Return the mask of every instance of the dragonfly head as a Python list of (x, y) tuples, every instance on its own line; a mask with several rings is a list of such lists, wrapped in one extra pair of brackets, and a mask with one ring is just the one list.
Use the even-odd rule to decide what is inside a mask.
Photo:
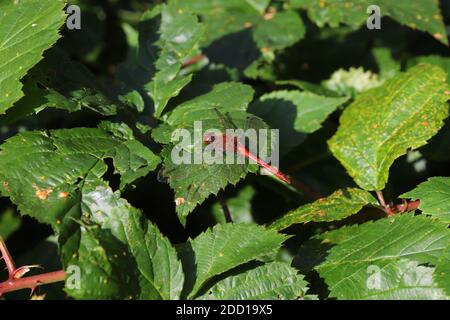
[(203, 137), (203, 143), (206, 145), (208, 145), (216, 141), (218, 137), (217, 134), (211, 133), (205, 133)]

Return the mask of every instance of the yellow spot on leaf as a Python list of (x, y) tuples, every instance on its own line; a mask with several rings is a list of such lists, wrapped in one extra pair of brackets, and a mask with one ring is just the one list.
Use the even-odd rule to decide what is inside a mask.
[(41, 200), (47, 200), (49, 196), (53, 191), (53, 189), (52, 188), (42, 189), (38, 187), (35, 185), (33, 185), (33, 187), (36, 191), (35, 193), (36, 197), (40, 199)]
[(441, 33), (438, 32), (433, 35), (435, 39), (440, 40), (444, 37), (443, 36)]
[(66, 199), (68, 197), (69, 193), (64, 191), (60, 192), (59, 191), (58, 197), (64, 199)]
[(326, 215), (324, 211), (322, 210), (319, 211), (315, 212), (314, 211), (313, 215), (322, 217)]
[(270, 52), (270, 48), (266, 45), (260, 50), (264, 53), (266, 53)]
[(185, 203), (185, 199), (182, 197), (178, 197), (180, 198), (176, 198), (175, 201), (176, 206), (177, 206), (181, 205)]
[(272, 7), (269, 7), (266, 13), (264, 14), (263, 19), (265, 20), (269, 20), (273, 19), (273, 18), (276, 13), (276, 8)]

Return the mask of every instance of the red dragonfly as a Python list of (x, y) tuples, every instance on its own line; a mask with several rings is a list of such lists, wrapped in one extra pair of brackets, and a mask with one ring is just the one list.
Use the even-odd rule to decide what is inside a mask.
[[(280, 180), (290, 185), (292, 182), (291, 178), (279, 171), (279, 169), (269, 164), (252, 153), (239, 141), (238, 137), (233, 135), (221, 134), (220, 135), (210, 133), (212, 134), (205, 134), (203, 137), (203, 143), (207, 145), (214, 143), (218, 141), (223, 140), (218, 144), (218, 148), (222, 148), (226, 152), (240, 153), (244, 157), (249, 159), (253, 161), (270, 172), (276, 177)], [(219, 116), (219, 120), (225, 128), (225, 119), (223, 115), (216, 109), (214, 109)], [(235, 129), (236, 127), (228, 116), (228, 121)]]

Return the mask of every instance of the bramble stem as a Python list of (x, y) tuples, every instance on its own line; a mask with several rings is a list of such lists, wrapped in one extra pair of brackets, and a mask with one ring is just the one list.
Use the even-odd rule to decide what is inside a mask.
[(0, 246), (1, 258), (4, 260), (8, 271), (9, 279), (13, 278), (14, 272), (16, 269), (15, 264), (7, 248), (5, 243), (1, 237), (0, 238)]
[(393, 205), (387, 204), (382, 193), (382, 191), (376, 191), (376, 194), (382, 210), (388, 215), (386, 216), (392, 216), (399, 213), (402, 213), (416, 210), (419, 206), (420, 204), (420, 200), (413, 201), (409, 201), (403, 200), (403, 204)]
[(0, 296), (6, 293), (23, 289), (29, 289), (33, 290), (38, 286), (45, 284), (56, 283), (54, 282), (64, 281), (66, 277), (66, 273), (63, 269), (58, 271), (52, 272), (32, 276), (16, 279), (9, 279), (1, 283), (0, 284)]
[(385, 211), (389, 217), (390, 216), (400, 213), (408, 212), (416, 210), (418, 208), (420, 204), (420, 200), (415, 200), (417, 201), (405, 201), (401, 204), (396, 205), (392, 206), (388, 206)]
[(36, 275), (28, 277), (20, 278), (20, 272), (25, 268), (34, 266), (28, 266), (16, 268), (14, 261), (8, 250), (6, 244), (0, 236), (0, 247), (1, 257), (5, 262), (8, 272), (8, 280), (0, 283), (0, 297), (5, 293), (27, 288), (32, 290), (32, 293), (36, 287), (40, 285), (52, 283), (62, 281), (66, 278), (66, 272), (63, 270)]

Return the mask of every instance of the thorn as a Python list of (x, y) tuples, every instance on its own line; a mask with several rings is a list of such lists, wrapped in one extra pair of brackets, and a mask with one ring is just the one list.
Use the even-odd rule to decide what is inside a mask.
[(21, 278), (33, 268), (39, 268), (43, 269), (42, 266), (38, 265), (28, 265), (20, 267), (15, 270), (14, 271), (12, 275), (13, 278), (17, 279)]
[(31, 298), (36, 288), (36, 286), (33, 287), (29, 289), (31, 289), (30, 296)]

